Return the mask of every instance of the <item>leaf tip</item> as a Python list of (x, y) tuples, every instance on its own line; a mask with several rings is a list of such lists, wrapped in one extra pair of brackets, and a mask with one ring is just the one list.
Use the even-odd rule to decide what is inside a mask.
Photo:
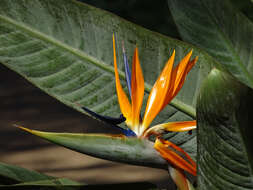
[(14, 124), (13, 125), (13, 126), (18, 128), (29, 133), (33, 133), (33, 130), (31, 130), (20, 125)]

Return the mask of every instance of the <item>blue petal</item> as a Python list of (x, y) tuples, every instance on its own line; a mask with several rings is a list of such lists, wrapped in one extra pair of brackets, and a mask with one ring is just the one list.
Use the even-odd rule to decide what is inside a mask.
[(121, 114), (119, 118), (117, 118), (106, 116), (101, 115), (94, 112), (88, 109), (89, 108), (82, 107), (82, 109), (98, 119), (99, 119), (105, 122), (110, 124), (115, 125), (119, 124), (125, 121), (127, 119)]
[(122, 132), (126, 135), (125, 136), (131, 137), (130, 136), (134, 137), (137, 135), (130, 129), (123, 129), (126, 130)]
[(116, 125), (113, 125), (113, 127), (115, 127), (121, 130), (124, 135), (128, 137), (136, 137), (136, 134), (130, 129), (124, 129)]
[(123, 43), (122, 45), (123, 53), (124, 63), (125, 69), (125, 73), (126, 81), (130, 97), (131, 97), (131, 73), (129, 67), (128, 61), (125, 51)]
[(119, 118), (115, 118), (107, 116), (104, 116), (96, 113), (92, 111), (85, 107), (82, 107), (82, 109), (98, 119), (99, 119), (107, 123), (112, 125), (112, 126), (117, 128), (121, 130), (124, 135), (129, 137), (132, 136), (136, 136), (136, 134), (130, 129), (124, 129), (116, 125), (119, 124), (125, 121), (127, 119), (121, 114)]

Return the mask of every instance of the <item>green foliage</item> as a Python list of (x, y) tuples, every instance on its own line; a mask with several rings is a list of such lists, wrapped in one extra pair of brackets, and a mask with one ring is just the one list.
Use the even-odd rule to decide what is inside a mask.
[(227, 0), (223, 0), (218, 3), (211, 0), (194, 0), (190, 1), (178, 0), (168, 0), (169, 7), (173, 16), (182, 38), (186, 41), (204, 49), (220, 63), (234, 76), (240, 81), (253, 88), (253, 63), (252, 59), (253, 47), (253, 23), (242, 14)]
[(50, 176), (49, 176), (36, 172), (27, 170), (23, 168), (21, 168), (17, 166), (9, 165), (4, 163), (0, 163), (0, 184), (11, 184), (23, 182), (28, 182), (40, 180), (50, 180), (55, 178)]
[(16, 166), (3, 163), (0, 162), (0, 188), (3, 187), (8, 187), (5, 185), (13, 185), (13, 184), (21, 186), (22, 185), (34, 184), (41, 185), (80, 185), (79, 183), (72, 181), (68, 179), (61, 178), (57, 178), (43, 174), (33, 171), (32, 171)]
[[(233, 5), (228, 1), (222, 1), (216, 4), (213, 0), (201, 1), (180, 1), (168, 0), (171, 12), (175, 20), (182, 38), (185, 40), (198, 46), (205, 50), (224, 66), (235, 78), (215, 69), (211, 72), (204, 83), (200, 93), (197, 108), (198, 130), (198, 184), (200, 189), (252, 189), (252, 149), (250, 145), (250, 139), (252, 139), (251, 117), (250, 107), (252, 107), (252, 90), (243, 84), (253, 87), (253, 64), (252, 60), (253, 34), (253, 23), (237, 10), (241, 10), (250, 18), (247, 10), (252, 9), (252, 3), (248, 1), (233, 1)], [(236, 78), (240, 81), (239, 83)]]
[(253, 188), (253, 182), (252, 184), (253, 175), (252, 171), (253, 167), (253, 150), (252, 146), (253, 130), (252, 125), (253, 119), (251, 109), (253, 105), (253, 90), (245, 85), (239, 82), (233, 77), (228, 74), (215, 69), (214, 68), (203, 83), (197, 104), (198, 126), (198, 184), (200, 189), (210, 189), (214, 190), (223, 189), (233, 189), (248, 190)]

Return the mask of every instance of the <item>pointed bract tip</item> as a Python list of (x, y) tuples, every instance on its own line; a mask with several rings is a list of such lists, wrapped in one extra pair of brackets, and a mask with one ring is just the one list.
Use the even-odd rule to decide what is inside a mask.
[(13, 125), (13, 126), (18, 128), (22, 130), (27, 132), (32, 133), (32, 130), (31, 130), (20, 125), (14, 124)]

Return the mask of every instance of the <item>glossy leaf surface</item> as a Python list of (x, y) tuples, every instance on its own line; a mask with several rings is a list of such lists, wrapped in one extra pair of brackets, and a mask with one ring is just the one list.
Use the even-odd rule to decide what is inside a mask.
[(253, 23), (236, 8), (232, 4), (229, 0), (225, 0), (218, 2), (211, 0), (193, 0), (189, 1), (179, 0), (167, 0), (172, 14), (183, 40), (193, 44), (204, 49), (220, 63), (234, 76), (240, 81), (253, 88)]
[(253, 106), (253, 90), (245, 85), (239, 82), (233, 77), (214, 68), (203, 83), (197, 104), (198, 142), (198, 181), (199, 189), (210, 189), (214, 190), (223, 189), (249, 190), (253, 188), (253, 161), (253, 150), (252, 145), (253, 133), (253, 129), (252, 125), (253, 119), (251, 110)]

